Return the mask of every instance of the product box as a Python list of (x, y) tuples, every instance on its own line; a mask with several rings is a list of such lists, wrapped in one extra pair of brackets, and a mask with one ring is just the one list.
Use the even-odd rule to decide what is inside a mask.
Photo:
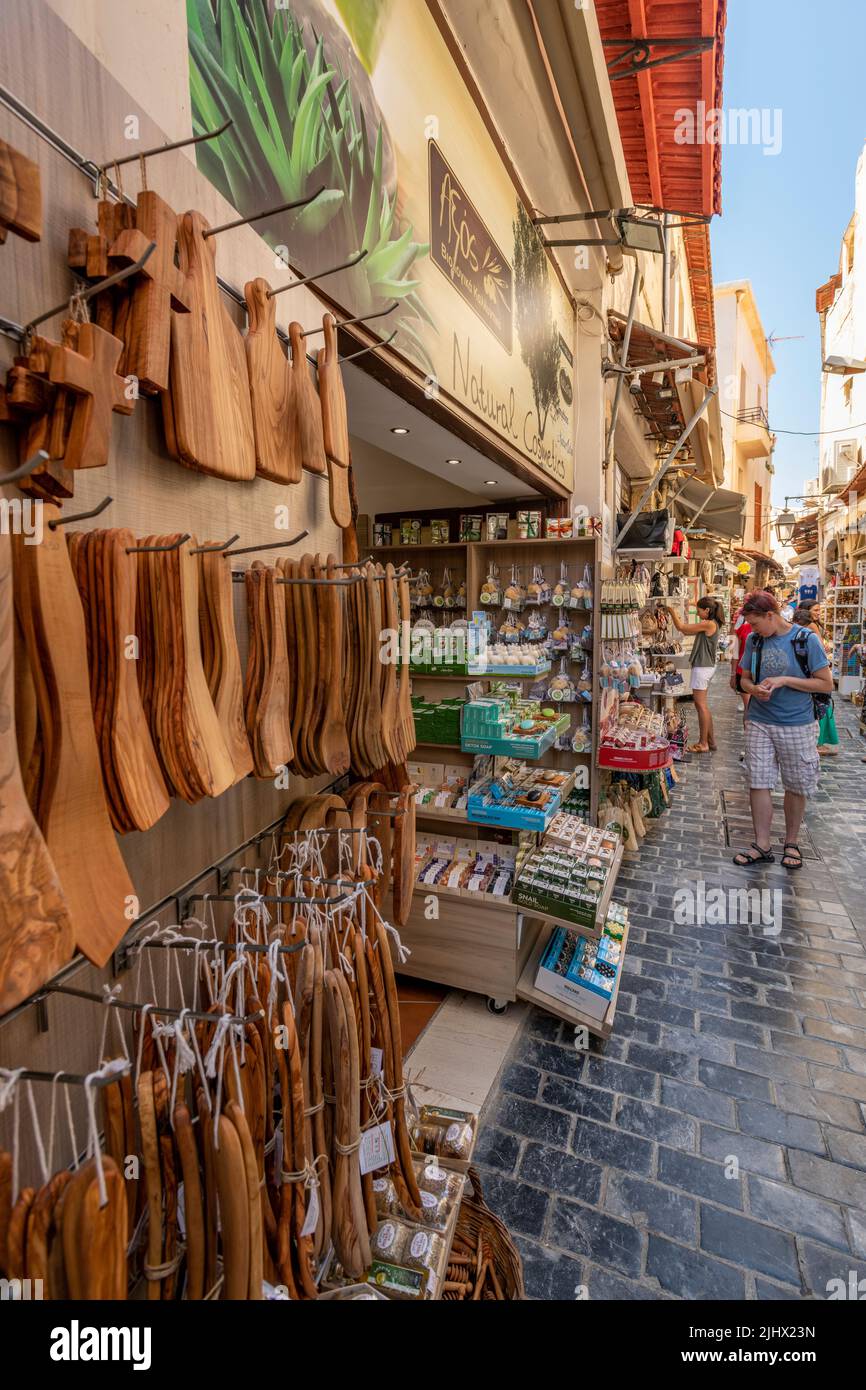
[[(560, 927), (552, 935), (539, 965), (535, 981), (536, 989), (569, 1004), (580, 1012), (598, 1021), (603, 1019), (610, 1005), (616, 982), (616, 972), (611, 978), (585, 966), (584, 959), (589, 944), (586, 940)], [(601, 949), (604, 945), (603, 939), (598, 943), (592, 943), (600, 953), (599, 959), (607, 953)], [(614, 969), (618, 973), (619, 965), (618, 961)]]

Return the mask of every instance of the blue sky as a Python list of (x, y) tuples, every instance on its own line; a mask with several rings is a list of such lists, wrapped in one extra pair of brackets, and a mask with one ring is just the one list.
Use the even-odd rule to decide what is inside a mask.
[[(725, 48), (724, 107), (781, 109), (782, 148), (776, 156), (764, 155), (759, 147), (726, 145), (722, 153), (722, 215), (712, 223), (713, 274), (717, 283), (742, 278), (751, 280), (767, 335), (803, 335), (802, 340), (780, 341), (773, 351), (777, 372), (769, 392), (769, 420), (773, 429), (819, 430), (820, 338), (813, 292), (836, 271), (841, 237), (853, 211), (855, 166), (866, 135), (866, 82), (863, 65), (866, 52), (866, 4), (858, 0), (729, 0)], [(802, 493), (805, 480), (817, 472), (817, 439), (778, 433), (774, 504), (783, 505), (785, 493)]]

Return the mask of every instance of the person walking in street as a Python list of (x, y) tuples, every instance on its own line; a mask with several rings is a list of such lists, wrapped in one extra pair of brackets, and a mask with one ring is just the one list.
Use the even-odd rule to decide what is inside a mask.
[[(737, 656), (732, 660), (730, 683), (732, 690), (739, 694), (742, 702), (743, 725), (745, 733), (745, 720), (749, 702), (749, 695), (742, 689), (743, 658), (747, 639), (752, 630), (748, 619), (744, 616), (741, 608), (733, 619), (732, 628), (738, 644)], [(741, 751), (739, 758), (741, 765), (745, 763), (745, 752)]]
[(694, 623), (684, 623), (673, 609), (668, 606), (667, 611), (674, 625), (681, 634), (694, 636), (695, 640), (690, 653), (691, 679), (691, 692), (698, 717), (699, 731), (698, 742), (688, 745), (688, 751), (694, 753), (705, 753), (716, 749), (715, 731), (708, 701), (708, 688), (716, 669), (719, 637), (724, 615), (720, 602), (710, 597), (704, 595), (696, 602), (698, 621)]
[[(835, 718), (832, 699), (820, 720), (817, 738), (819, 756), (827, 756), (838, 755), (840, 742)], [(827, 650), (824, 631), (821, 620), (821, 609), (818, 600), (809, 600), (800, 604), (794, 613), (793, 622), (815, 633)]]
[(742, 687), (750, 697), (746, 718), (746, 758), (755, 839), (750, 849), (738, 853), (732, 861), (741, 867), (776, 860), (772, 850), (772, 794), (780, 775), (784, 789), (785, 839), (782, 865), (791, 872), (801, 869), (803, 863), (798, 839), (808, 797), (817, 789), (819, 764), (816, 723), (833, 688), (831, 670), (822, 643), (814, 633), (785, 622), (775, 598), (763, 592), (748, 597), (741, 611), (753, 627), (744, 651)]

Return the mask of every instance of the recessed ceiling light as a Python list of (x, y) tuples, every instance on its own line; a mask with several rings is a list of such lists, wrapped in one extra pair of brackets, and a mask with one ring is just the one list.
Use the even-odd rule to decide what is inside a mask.
[(487, 479), (489, 480), (485, 480), (485, 485), (492, 486), (497, 485), (497, 480)]
[(461, 462), (461, 460), (457, 458), (449, 458), (445, 460), (449, 465), (454, 466), (458, 466)]
[(406, 427), (392, 427), (390, 431), (396, 435), (406, 435), (411, 431)]

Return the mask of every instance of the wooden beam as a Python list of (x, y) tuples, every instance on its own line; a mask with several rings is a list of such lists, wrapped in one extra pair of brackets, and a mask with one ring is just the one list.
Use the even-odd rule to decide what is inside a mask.
[[(637, 82), (644, 133), (644, 137), (651, 197), (651, 202), (658, 207), (665, 206), (661, 177), (651, 69), (637, 72)], [(632, 38), (648, 38), (645, 8), (645, 0), (628, 0), (629, 21)]]

